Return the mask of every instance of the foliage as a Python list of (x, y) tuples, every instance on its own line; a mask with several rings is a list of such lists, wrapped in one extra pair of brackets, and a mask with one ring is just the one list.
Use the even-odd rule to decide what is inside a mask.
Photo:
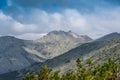
[(53, 70), (45, 65), (43, 65), (40, 71), (36, 74), (37, 76), (36, 78), (34, 73), (34, 75), (32, 74), (27, 73), (25, 77), (24, 76), (23, 80), (120, 80), (120, 64), (115, 63), (113, 60), (109, 59), (108, 62), (103, 64), (104, 65), (100, 65), (93, 67), (92, 66), (92, 62), (89, 58), (86, 63), (88, 65), (85, 69), (81, 63), (81, 61), (82, 60), (78, 59), (76, 61), (77, 70), (75, 71), (69, 71), (65, 73), (60, 75), (58, 71), (54, 72), (51, 71)]
[(35, 74), (33, 74), (27, 73), (23, 79), (24, 80), (36, 80), (36, 78)]
[(51, 71), (52, 71), (52, 69), (48, 67), (44, 64), (41, 69), (38, 73), (38, 80), (49, 80)]

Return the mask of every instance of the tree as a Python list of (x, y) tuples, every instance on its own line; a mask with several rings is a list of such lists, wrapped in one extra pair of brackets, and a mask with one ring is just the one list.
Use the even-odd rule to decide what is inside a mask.
[(79, 71), (82, 67), (81, 60), (78, 58), (76, 61), (76, 65)]
[(36, 78), (35, 74), (33, 74), (27, 73), (26, 76), (21, 80), (36, 80)]
[(44, 64), (41, 69), (38, 73), (38, 80), (49, 80), (51, 71), (52, 71), (52, 69), (48, 67)]
[(60, 80), (59, 72), (57, 71), (55, 71), (53, 77), (54, 80)]
[(43, 65), (41, 69), (35, 77), (35, 74), (33, 74), (27, 73), (25, 77), (24, 76), (23, 80), (120, 80), (120, 63), (118, 64), (113, 61), (114, 60), (109, 59), (108, 62), (101, 65), (96, 66), (92, 67), (91, 66), (92, 62), (89, 58), (87, 61), (85, 65), (90, 65), (86, 67), (83, 67), (82, 63), (81, 65), (81, 60), (78, 58), (76, 61), (77, 71), (75, 71), (71, 70), (60, 75), (59, 76), (59, 72), (58, 71), (52, 72), (52, 69), (51, 68), (46, 66), (47, 65)]
[(92, 60), (91, 59), (87, 59), (87, 63), (90, 67), (92, 64)]

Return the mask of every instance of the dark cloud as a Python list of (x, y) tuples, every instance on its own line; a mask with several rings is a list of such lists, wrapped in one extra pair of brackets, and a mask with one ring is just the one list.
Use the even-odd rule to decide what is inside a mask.
[(68, 7), (78, 8), (85, 7), (89, 7), (89, 8), (93, 7), (97, 5), (99, 6), (100, 5), (105, 5), (106, 3), (113, 4), (120, 4), (120, 0), (10, 0), (16, 5), (17, 5), (25, 7), (39, 7), (43, 8), (54, 7), (62, 7), (67, 8), (65, 7), (69, 8)]
[(84, 8), (89, 9), (90, 9), (90, 10), (95, 8), (97, 6), (102, 6), (100, 7), (104, 6), (103, 7), (105, 6), (106, 7), (110, 4), (115, 4), (120, 2), (119, 0), (11, 0), (14, 5), (20, 6), (26, 8), (35, 8), (48, 9), (63, 8), (71, 8), (84, 9), (82, 8), (86, 9)]
[(110, 3), (110, 4), (119, 5), (120, 5), (120, 0), (104, 0), (106, 1)]
[[(100, 7), (101, 8), (107, 8), (115, 6), (119, 6), (120, 1), (118, 0), (10, 0), (6, 1), (9, 2), (7, 3), (11, 5), (7, 6), (3, 9), (2, 9), (4, 13), (6, 13), (8, 15), (12, 15), (14, 18), (16, 14), (17, 17), (20, 14), (24, 14), (24, 12), (25, 12), (29, 13), (31, 10), (38, 9), (44, 10), (50, 12), (58, 12), (64, 10), (62, 9), (67, 9), (67, 8), (71, 9), (75, 9), (79, 10), (79, 11), (84, 13), (85, 11), (85, 13), (88, 12), (93, 12), (96, 8)], [(4, 0), (5, 3), (6, 0)]]
[[(49, 6), (53, 7), (57, 6), (64, 4), (64, 3), (70, 1), (68, 0), (10, 0), (16, 5), (17, 5), (25, 7), (49, 7)], [(61, 7), (62, 7), (63, 6), (61, 6)]]

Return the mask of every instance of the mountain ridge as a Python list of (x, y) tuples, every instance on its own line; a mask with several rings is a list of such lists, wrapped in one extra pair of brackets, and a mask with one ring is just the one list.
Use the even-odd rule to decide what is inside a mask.
[[(49, 59), (45, 60), (45, 62), (39, 62), (29, 66), (21, 70), (16, 71), (18, 72), (13, 72), (13, 74), (19, 74), (14, 77), (19, 77), (15, 80), (19, 80), (25, 73), (26, 75), (26, 72), (34, 72), (32, 71), (37, 72), (39, 70), (42, 65), (42, 64), (46, 64), (51, 67), (55, 70), (59, 70), (60, 72), (64, 72), (68, 71), (73, 68), (75, 68), (75, 62), (77, 58), (80, 58), (81, 59), (83, 64), (87, 62), (85, 61), (90, 58), (91, 59), (93, 60), (93, 64), (92, 65), (94, 66), (98, 64), (102, 64), (108, 60), (110, 58), (114, 60), (114, 61), (118, 61), (120, 56), (119, 52), (120, 50), (120, 38), (119, 34), (116, 38), (116, 33), (115, 36), (110, 34), (114, 34), (113, 33), (109, 34), (110, 36), (110, 38), (106, 37), (108, 38), (103, 39), (104, 38), (103, 37), (98, 39), (102, 39), (102, 40), (96, 40), (80, 44), (77, 45), (77, 47), (75, 47), (64, 53)], [(41, 42), (34, 41), (36, 42), (29, 45), (32, 45), (37, 44), (37, 46), (39, 42), (41, 46), (42, 45)], [(3, 74), (7, 76), (12, 75), (12, 74), (8, 73), (10, 74)], [(56, 42), (54, 39), (54, 38), (52, 39)], [(48, 40), (47, 38), (46, 42)], [(54, 47), (55, 49), (57, 48), (55, 47)], [(107, 36), (109, 35), (104, 35)], [(56, 36), (55, 34), (54, 36)], [(53, 36), (53, 33), (52, 34)]]
[[(35, 63), (47, 61), (45, 60), (50, 59), (52, 58), (60, 55), (81, 44), (87, 41), (85, 38), (86, 41), (83, 40), (85, 39), (79, 38), (81, 39), (77, 38), (76, 38), (72, 36), (68, 36), (71, 35), (69, 32), (59, 31), (55, 31), (57, 32), (57, 36), (55, 33), (51, 32), (49, 33), (45, 36), (41, 38), (37, 41), (38, 40), (24, 40), (16, 38), (12, 36), (4, 36), (0, 37), (0, 64), (3, 64), (1, 65), (0, 66), (0, 74), (13, 71), (19, 70), (26, 67), (31, 65)], [(77, 34), (74, 35), (78, 36)], [(66, 46), (67, 44), (67, 48)]]
[(96, 40), (97, 41), (101, 41), (110, 40), (111, 39), (120, 37), (120, 33), (116, 32), (115, 32), (108, 34)]

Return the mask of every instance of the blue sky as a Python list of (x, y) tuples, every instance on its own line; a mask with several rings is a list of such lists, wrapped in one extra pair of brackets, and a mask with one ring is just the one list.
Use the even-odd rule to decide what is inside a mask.
[(4, 0), (1, 0), (0, 3), (0, 8), (2, 8), (6, 6), (7, 4), (8, 3)]
[[(95, 39), (100, 37), (106, 34), (113, 32), (120, 32), (120, 22), (119, 24), (120, 18), (120, 14), (119, 16), (120, 10), (120, 0), (0, 0), (0, 35), (4, 35), (3, 36), (7, 35), (11, 35), (15, 36), (19, 38), (28, 39), (35, 39), (39, 37), (39, 35), (50, 32), (50, 31), (55, 30), (62, 30), (67, 31), (71, 30), (74, 32), (79, 33), (77, 34), (87, 35)], [(30, 36), (34, 34), (36, 36)], [(27, 38), (26, 36), (27, 34)]]

